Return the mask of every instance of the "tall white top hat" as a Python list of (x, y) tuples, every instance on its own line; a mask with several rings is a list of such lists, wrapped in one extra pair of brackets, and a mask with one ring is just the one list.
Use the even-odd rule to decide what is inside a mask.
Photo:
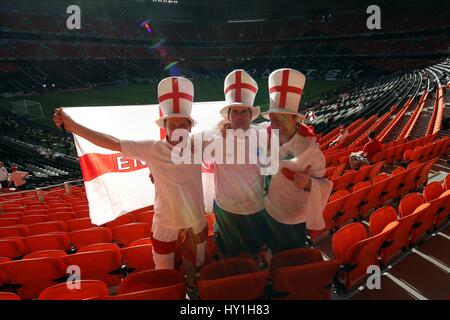
[(298, 110), (306, 79), (306, 77), (300, 72), (296, 70), (288, 68), (284, 68), (273, 71), (269, 76), (268, 83), (270, 99), (270, 106), (268, 111), (261, 114), (264, 118), (269, 119), (269, 115), (272, 113), (279, 113), (296, 115), (300, 121), (306, 117), (297, 111)]
[(163, 116), (156, 120), (157, 125), (164, 129), (164, 120), (167, 119), (177, 117), (184, 117), (191, 121), (192, 127), (196, 124), (195, 120), (191, 118), (191, 113), (194, 94), (194, 87), (191, 81), (182, 77), (169, 77), (160, 81), (158, 88), (158, 95), (159, 105)]
[(255, 120), (258, 116), (260, 112), (259, 107), (254, 107), (253, 105), (258, 89), (257, 83), (245, 70), (239, 69), (240, 70), (235, 70), (228, 74), (224, 82), (224, 90), (226, 105), (220, 112), (224, 119), (228, 120), (228, 110), (232, 107), (246, 107), (250, 109), (252, 114), (251, 121)]

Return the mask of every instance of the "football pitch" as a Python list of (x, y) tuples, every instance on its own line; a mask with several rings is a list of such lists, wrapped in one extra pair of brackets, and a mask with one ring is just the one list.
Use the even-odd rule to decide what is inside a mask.
[[(54, 126), (52, 119), (53, 111), (56, 107), (87, 106), (141, 105), (142, 104), (154, 104), (158, 103), (157, 96), (157, 82), (145, 85), (127, 85), (86, 89), (71, 91), (62, 91), (36, 96), (13, 98), (0, 98), (0, 103), (1, 107), (11, 110), (11, 102), (15, 101), (28, 100), (41, 103), (44, 119), (35, 120), (40, 123), (50, 127)], [(223, 87), (223, 79), (203, 79), (194, 81), (194, 88), (195, 92), (194, 101), (198, 102), (224, 100)], [(341, 81), (311, 80), (307, 80), (301, 102), (300, 107), (309, 100), (319, 97), (340, 87), (344, 86), (349, 82)], [(260, 106), (263, 111), (267, 109), (269, 105), (269, 99), (267, 78), (257, 79), (259, 90), (256, 97), (255, 106)]]

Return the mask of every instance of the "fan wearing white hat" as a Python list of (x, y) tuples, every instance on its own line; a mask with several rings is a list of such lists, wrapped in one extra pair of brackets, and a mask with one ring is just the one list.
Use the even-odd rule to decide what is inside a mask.
[[(165, 140), (155, 140), (135, 141), (123, 140), (98, 132), (89, 129), (77, 123), (61, 109), (56, 109), (54, 119), (57, 126), (64, 125), (65, 129), (82, 137), (101, 147), (111, 150), (121, 152), (124, 156), (144, 161), (149, 167), (154, 178), (155, 194), (154, 215), (152, 229), (153, 259), (157, 269), (175, 269), (175, 252), (177, 247), (184, 248), (183, 256), (189, 284), (192, 285), (196, 267), (200, 267), (204, 263), (206, 241), (208, 229), (205, 216), (202, 183), (201, 164), (174, 164), (171, 154), (174, 147), (180, 141), (171, 139), (172, 133), (179, 128), (189, 131), (197, 123), (190, 117), (195, 88), (190, 80), (180, 77), (170, 77), (162, 80), (158, 86), (159, 105), (162, 115), (155, 123), (166, 130), (167, 136)], [(178, 242), (179, 237), (185, 240), (182, 244)]]
[[(237, 164), (226, 164), (224, 160), (223, 163), (214, 163), (214, 174), (215, 186), (214, 209), (216, 216), (216, 231), (215, 240), (220, 251), (226, 256), (235, 256), (242, 252), (257, 258), (265, 242), (263, 230), (264, 226), (263, 213), (264, 209), (263, 200), (263, 177), (257, 164)], [(244, 131), (251, 129), (251, 122), (257, 118), (260, 112), (259, 107), (253, 106), (258, 87), (257, 82), (244, 70), (233, 70), (224, 80), (224, 90), (226, 105), (220, 112), (227, 124), (227, 129), (235, 130), (240, 129)], [(216, 139), (225, 139), (220, 134)], [(247, 155), (251, 151), (246, 147)], [(249, 143), (248, 139), (244, 142)], [(226, 150), (224, 154), (230, 151)]]
[(268, 112), (261, 113), (263, 117), (270, 120), (270, 128), (278, 130), (280, 145), (279, 153), (280, 157), (279, 171), (268, 179), (266, 187), (267, 193), (264, 199), (267, 227), (267, 244), (272, 254), (288, 249), (305, 246), (307, 229), (318, 230), (325, 228), (322, 212), (327, 202), (332, 189), (332, 182), (324, 177), (325, 171), (325, 158), (317, 143), (312, 129), (300, 123), (305, 118), (298, 110), (306, 79), (302, 73), (292, 69), (285, 68), (273, 71), (268, 78), (269, 85), (270, 105)]

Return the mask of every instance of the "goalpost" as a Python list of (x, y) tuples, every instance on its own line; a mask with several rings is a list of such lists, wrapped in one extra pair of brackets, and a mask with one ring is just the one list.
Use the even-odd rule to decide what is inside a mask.
[(16, 101), (10, 102), (13, 111), (14, 111), (18, 114), (27, 116), (31, 119), (40, 119), (44, 118), (44, 116), (41, 104), (38, 102), (33, 101), (29, 100), (22, 100), (20, 101)]

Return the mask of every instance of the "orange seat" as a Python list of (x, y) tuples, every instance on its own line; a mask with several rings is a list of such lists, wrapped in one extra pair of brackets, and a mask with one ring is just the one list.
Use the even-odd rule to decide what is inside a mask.
[(71, 212), (60, 212), (58, 213), (49, 213), (48, 216), (49, 220), (52, 221), (65, 221), (75, 219), (77, 218), (77, 215), (75, 213)]
[(91, 220), (88, 216), (87, 218), (79, 218), (65, 221), (68, 227), (69, 232), (70, 232), (87, 229), (97, 227), (96, 225), (92, 224)]
[(316, 249), (299, 248), (284, 251), (277, 254), (271, 258), (269, 266), (269, 271), (272, 281), (272, 287), (280, 298), (285, 299), (330, 299), (330, 290), (333, 279), (340, 266), (340, 261), (324, 261), (321, 252)]
[(129, 223), (131, 224), (126, 224), (114, 227), (111, 231), (114, 240), (121, 246), (126, 246), (133, 241), (144, 238), (150, 237), (150, 228), (149, 224), (145, 223)]
[(3, 257), (7, 257), (11, 259), (17, 259), (23, 256), (27, 253), (27, 249), (21, 238), (3, 238), (5, 239), (0, 239), (0, 256)]
[(67, 226), (64, 221), (51, 221), (49, 222), (43, 222), (29, 225), (30, 230), (33, 235), (44, 234), (52, 232), (56, 232), (60, 231), (65, 232), (67, 231)]
[(186, 296), (186, 287), (184, 277), (180, 271), (164, 269), (158, 270), (147, 270), (133, 274), (125, 278), (119, 285), (118, 294), (121, 295), (140, 292), (143, 295), (142, 291), (155, 290), (152, 292), (147, 292), (147, 299), (170, 300), (184, 300)]
[(73, 254), (62, 257), (63, 261), (68, 265), (77, 265), (81, 270), (81, 280), (98, 280), (102, 281), (109, 286), (119, 285), (121, 278), (121, 256), (119, 248), (95, 251), (90, 251)]
[(31, 232), (27, 225), (14, 225), (16, 226), (4, 227), (0, 227), (0, 238), (13, 237), (25, 237), (31, 235)]
[(137, 220), (136, 219), (134, 215), (130, 213), (128, 213), (121, 216), (120, 216), (114, 220), (105, 224), (104, 226), (110, 229), (114, 228), (114, 227), (123, 225), (133, 223)]
[(24, 216), (20, 217), (20, 223), (29, 225), (38, 223), (47, 222), (48, 220), (48, 216), (46, 215), (26, 215), (28, 216)]
[(21, 300), (19, 296), (13, 293), (5, 292), (0, 292), (0, 300)]
[(135, 269), (131, 271), (139, 272), (145, 270), (154, 269), (155, 267), (154, 260), (153, 262), (152, 245), (150, 244), (143, 244), (141, 245), (130, 246), (125, 248), (121, 248), (121, 252), (123, 260), (123, 262), (127, 267), (127, 269)]
[(400, 217), (403, 217), (410, 214), (420, 205), (424, 203), (424, 201), (423, 196), (419, 193), (410, 193), (403, 197), (400, 202), (399, 207), (399, 213)]
[(149, 224), (151, 229), (153, 221), (154, 212), (143, 212), (136, 215), (136, 222), (144, 222)]
[(435, 226), (437, 227), (441, 225), (450, 215), (450, 190), (447, 190), (441, 194), (438, 199), (434, 200), (433, 205), (434, 203), (434, 209), (429, 209), (432, 210), (436, 209), (436, 217)]
[(151, 237), (147, 237), (149, 238), (143, 238), (136, 240), (132, 241), (128, 246), (129, 247), (140, 245), (149, 244), (151, 245), (152, 244), (152, 240)]
[(330, 196), (329, 201), (326, 206), (323, 212), (323, 216), (327, 230), (331, 232), (335, 230), (340, 226), (339, 222), (339, 217), (344, 214), (343, 207), (349, 196), (349, 192), (346, 190), (341, 190), (334, 193)]
[(108, 250), (115, 250), (113, 251), (120, 250), (120, 249), (117, 244), (113, 243), (95, 243), (97, 244), (92, 244), (81, 248), (76, 252), (78, 253), (95, 251)]
[(415, 225), (413, 227), (410, 242), (411, 240), (411, 244), (417, 244), (418, 240), (424, 236), (426, 232), (430, 232), (434, 225), (435, 220), (435, 216), (431, 210), (431, 204), (427, 202), (419, 206), (414, 210), (413, 214), (418, 211), (420, 215), (416, 221)]
[(8, 262), (0, 265), (0, 272), (6, 275), (7, 284), (11, 286), (17, 290), (17, 294), (23, 299), (30, 299), (37, 298), (40, 292), (41, 292), (46, 288), (54, 285), (59, 282), (63, 281), (66, 274), (66, 267), (60, 258), (39, 258), (35, 259), (29, 259)]
[[(70, 283), (64, 283), (47, 288), (40, 293), (38, 300), (81, 300), (95, 298), (103, 298), (109, 296), (108, 287), (102, 281), (94, 280), (81, 280), (77, 283), (73, 283), (74, 288), (69, 288), (68, 285)], [(75, 287), (75, 285), (79, 285), (79, 288)]]
[(378, 264), (378, 252), (385, 240), (395, 229), (398, 225), (397, 220), (387, 225), (379, 234), (368, 236), (363, 224), (359, 223), (352, 223), (343, 227), (334, 234), (332, 240), (332, 248), (335, 258), (341, 261), (344, 266), (341, 278), (347, 288), (351, 287), (356, 284), (367, 275), (367, 267)]
[(107, 243), (112, 241), (112, 237), (111, 232), (108, 228), (102, 227), (95, 227), (93, 228), (80, 230), (69, 233), (70, 238), (75, 248), (79, 249), (86, 246), (93, 244), (100, 243)]
[(445, 179), (444, 182), (444, 186), (445, 190), (450, 190), (450, 174), (448, 174)]
[(431, 206), (428, 213), (428, 219), (423, 222), (427, 225), (423, 227), (430, 231), (434, 226), (440, 225), (445, 219), (445, 210), (448, 209), (447, 205), (450, 192), (445, 193), (445, 189), (440, 182), (432, 182), (424, 187), (423, 194), (425, 201), (429, 202)]
[(33, 259), (37, 258), (54, 257), (59, 258), (64, 256), (68, 254), (65, 251), (61, 250), (41, 250), (43, 251), (39, 251), (31, 253), (26, 255), (23, 259)]
[(204, 266), (201, 270), (199, 279), (197, 282), (197, 288), (201, 299), (208, 300), (228, 300), (232, 299), (247, 300), (257, 299), (263, 296), (269, 272), (265, 271), (258, 272), (255, 261), (245, 258), (232, 258), (214, 262)]
[(18, 218), (1, 218), (1, 214), (0, 216), (0, 227), (8, 227), (16, 225), (20, 223)]
[(65, 251), (70, 249), (70, 243), (71, 245), (70, 239), (67, 234), (68, 233), (62, 232), (55, 232), (51, 233), (38, 235), (35, 235), (24, 238), (24, 242), (27, 248), (28, 252), (32, 253), (35, 252), (45, 250), (61, 250)]

